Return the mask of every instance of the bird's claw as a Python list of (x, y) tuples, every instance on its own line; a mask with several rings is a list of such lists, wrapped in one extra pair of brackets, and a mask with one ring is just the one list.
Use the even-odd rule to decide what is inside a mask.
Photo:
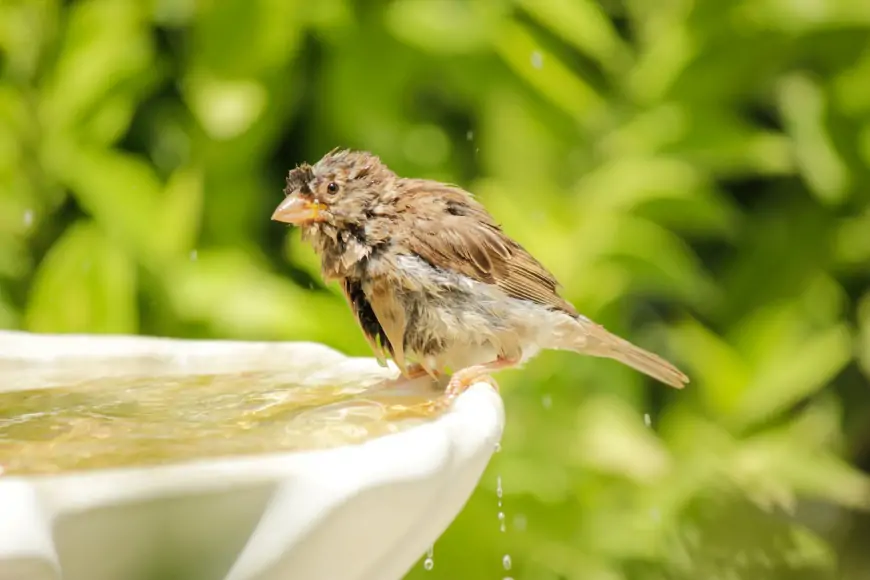
[(452, 376), (445, 390), (445, 396), (451, 400), (459, 396), (474, 384), (479, 383), (487, 383), (498, 393), (500, 389), (498, 383), (490, 376), (485, 374), (475, 373), (463, 374), (463, 371), (459, 371)]

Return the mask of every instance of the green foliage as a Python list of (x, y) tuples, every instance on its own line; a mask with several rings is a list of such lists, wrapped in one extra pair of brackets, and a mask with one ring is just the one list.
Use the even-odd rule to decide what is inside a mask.
[[(388, 2), (272, 0), (246, 1), (4, 0), (0, 3), (0, 326), (62, 332), (112, 332), (322, 341), (355, 355), (368, 352), (336, 290), (321, 283), (312, 251), (269, 219), (288, 169), (339, 144), (373, 150), (400, 173), (457, 181), (477, 194), (510, 232), (557, 274), (577, 308), (619, 333), (679, 361), (694, 380), (685, 392), (669, 392), (610, 362), (548, 352), (520, 371), (501, 374), (509, 427), (481, 487), (437, 546), (433, 571), (414, 570), (412, 578), (648, 579), (659, 578), (860, 578), (866, 550), (845, 532), (862, 523), (870, 487), (856, 464), (867, 465), (870, 436), (870, 291), (870, 5), (865, 0), (688, 2), (684, 0), (395, 0)], [(498, 508), (497, 476), (505, 492)]]

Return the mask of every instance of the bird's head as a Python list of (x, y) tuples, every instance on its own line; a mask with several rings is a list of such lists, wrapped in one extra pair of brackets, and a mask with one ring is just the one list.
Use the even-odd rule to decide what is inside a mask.
[(346, 150), (333, 150), (312, 166), (306, 163), (299, 166), (289, 172), (284, 192), (285, 198), (274, 211), (272, 220), (305, 227), (327, 224), (337, 228), (362, 222), (375, 211), (395, 176), (376, 156), (366, 152)]

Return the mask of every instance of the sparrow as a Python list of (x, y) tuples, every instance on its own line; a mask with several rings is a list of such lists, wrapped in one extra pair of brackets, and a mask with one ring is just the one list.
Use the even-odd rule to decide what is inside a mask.
[(319, 257), (324, 281), (337, 281), (371, 349), (383, 367), (389, 356), (407, 380), (429, 375), (436, 380), (451, 373), (445, 392), (448, 401), (482, 379), (497, 388), (488, 373), (518, 366), (545, 349), (565, 350), (618, 361), (673, 387), (681, 388), (689, 381), (686, 375), (666, 360), (619, 337), (584, 316), (559, 294), (560, 285), (552, 274), (502, 228), (472, 194), (455, 185), (424, 179), (399, 177), (376, 156), (366, 151), (334, 149), (313, 165), (304, 163), (288, 172), (283, 200), (276, 208), (271, 219), (300, 227), (302, 239), (310, 243)]

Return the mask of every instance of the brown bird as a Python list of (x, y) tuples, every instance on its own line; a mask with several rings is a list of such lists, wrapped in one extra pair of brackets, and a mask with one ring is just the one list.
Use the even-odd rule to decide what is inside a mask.
[(518, 243), (506, 235), (488, 212), (464, 189), (435, 181), (399, 177), (371, 153), (335, 149), (312, 166), (305, 163), (289, 172), (283, 201), (276, 209), (271, 219), (300, 226), (303, 238), (312, 244), (321, 261), (321, 271), (325, 280), (337, 280), (379, 362), (384, 366), (389, 355), (408, 379), (429, 375), (434, 378), (453, 371), (446, 390), (448, 401), (479, 380), (488, 380), (487, 372), (518, 365), (544, 349), (558, 349), (614, 359), (673, 387), (682, 388), (689, 378), (669, 362), (611, 333), (580, 314), (559, 293), (556, 278)]

